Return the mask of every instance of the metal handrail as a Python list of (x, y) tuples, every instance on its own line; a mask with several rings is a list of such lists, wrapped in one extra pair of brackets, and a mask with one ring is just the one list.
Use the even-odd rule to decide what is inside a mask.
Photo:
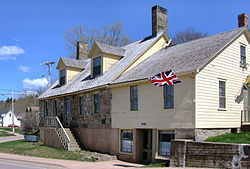
[(56, 128), (56, 130), (58, 134), (59, 137), (62, 137), (61, 140), (63, 142), (65, 150), (66, 149), (68, 149), (68, 145), (70, 141), (70, 139), (64, 128), (61, 123), (58, 117), (56, 116), (54, 117), (45, 117), (45, 121), (44, 126), (47, 127), (52, 127)]

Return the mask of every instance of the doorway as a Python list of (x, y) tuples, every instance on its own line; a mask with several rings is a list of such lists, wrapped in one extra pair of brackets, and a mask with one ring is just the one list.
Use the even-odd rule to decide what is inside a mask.
[(70, 98), (66, 98), (65, 101), (65, 112), (63, 120), (63, 126), (66, 127), (70, 127), (71, 115), (71, 109), (70, 102)]
[(145, 129), (144, 131), (143, 129), (142, 136), (142, 157), (143, 163), (148, 164), (152, 162), (152, 130), (150, 129)]

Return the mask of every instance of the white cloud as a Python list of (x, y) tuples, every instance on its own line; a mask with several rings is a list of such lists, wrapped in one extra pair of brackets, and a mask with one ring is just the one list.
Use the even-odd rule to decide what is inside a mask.
[(15, 46), (4, 46), (0, 47), (0, 56), (11, 55), (16, 55), (23, 54), (24, 52), (24, 51), (21, 47)]
[(0, 56), (0, 60), (5, 60), (3, 61), (10, 60), (16, 60), (16, 57), (12, 56)]
[(22, 81), (23, 83), (23, 88), (27, 90), (38, 90), (42, 88), (46, 88), (48, 84), (48, 82), (46, 78), (36, 79), (32, 79), (26, 78)]
[(31, 72), (31, 68), (29, 67), (24, 66), (20, 65), (19, 64), (18, 70), (22, 71), (23, 72), (30, 73)]

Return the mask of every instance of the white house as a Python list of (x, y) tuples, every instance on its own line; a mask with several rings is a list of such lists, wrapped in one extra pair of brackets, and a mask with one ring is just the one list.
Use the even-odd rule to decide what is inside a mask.
[[(12, 113), (10, 110), (8, 113), (0, 115), (2, 116), (0, 123), (0, 124), (2, 127), (6, 127), (11, 124), (13, 124)], [(14, 116), (14, 124), (18, 126), (20, 126), (20, 119), (19, 121), (15, 115)]]

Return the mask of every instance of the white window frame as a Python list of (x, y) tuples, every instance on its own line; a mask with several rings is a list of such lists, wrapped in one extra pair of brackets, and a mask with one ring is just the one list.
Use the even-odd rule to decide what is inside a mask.
[[(227, 80), (223, 79), (220, 79), (219, 77), (218, 82), (218, 110), (222, 111), (226, 111), (227, 105), (227, 82), (226, 84)], [(225, 91), (225, 97), (224, 95), (225, 101), (225, 107), (220, 107), (220, 96), (221, 98), (220, 93), (220, 82), (224, 82), (225, 84), (225, 89), (224, 93)]]

